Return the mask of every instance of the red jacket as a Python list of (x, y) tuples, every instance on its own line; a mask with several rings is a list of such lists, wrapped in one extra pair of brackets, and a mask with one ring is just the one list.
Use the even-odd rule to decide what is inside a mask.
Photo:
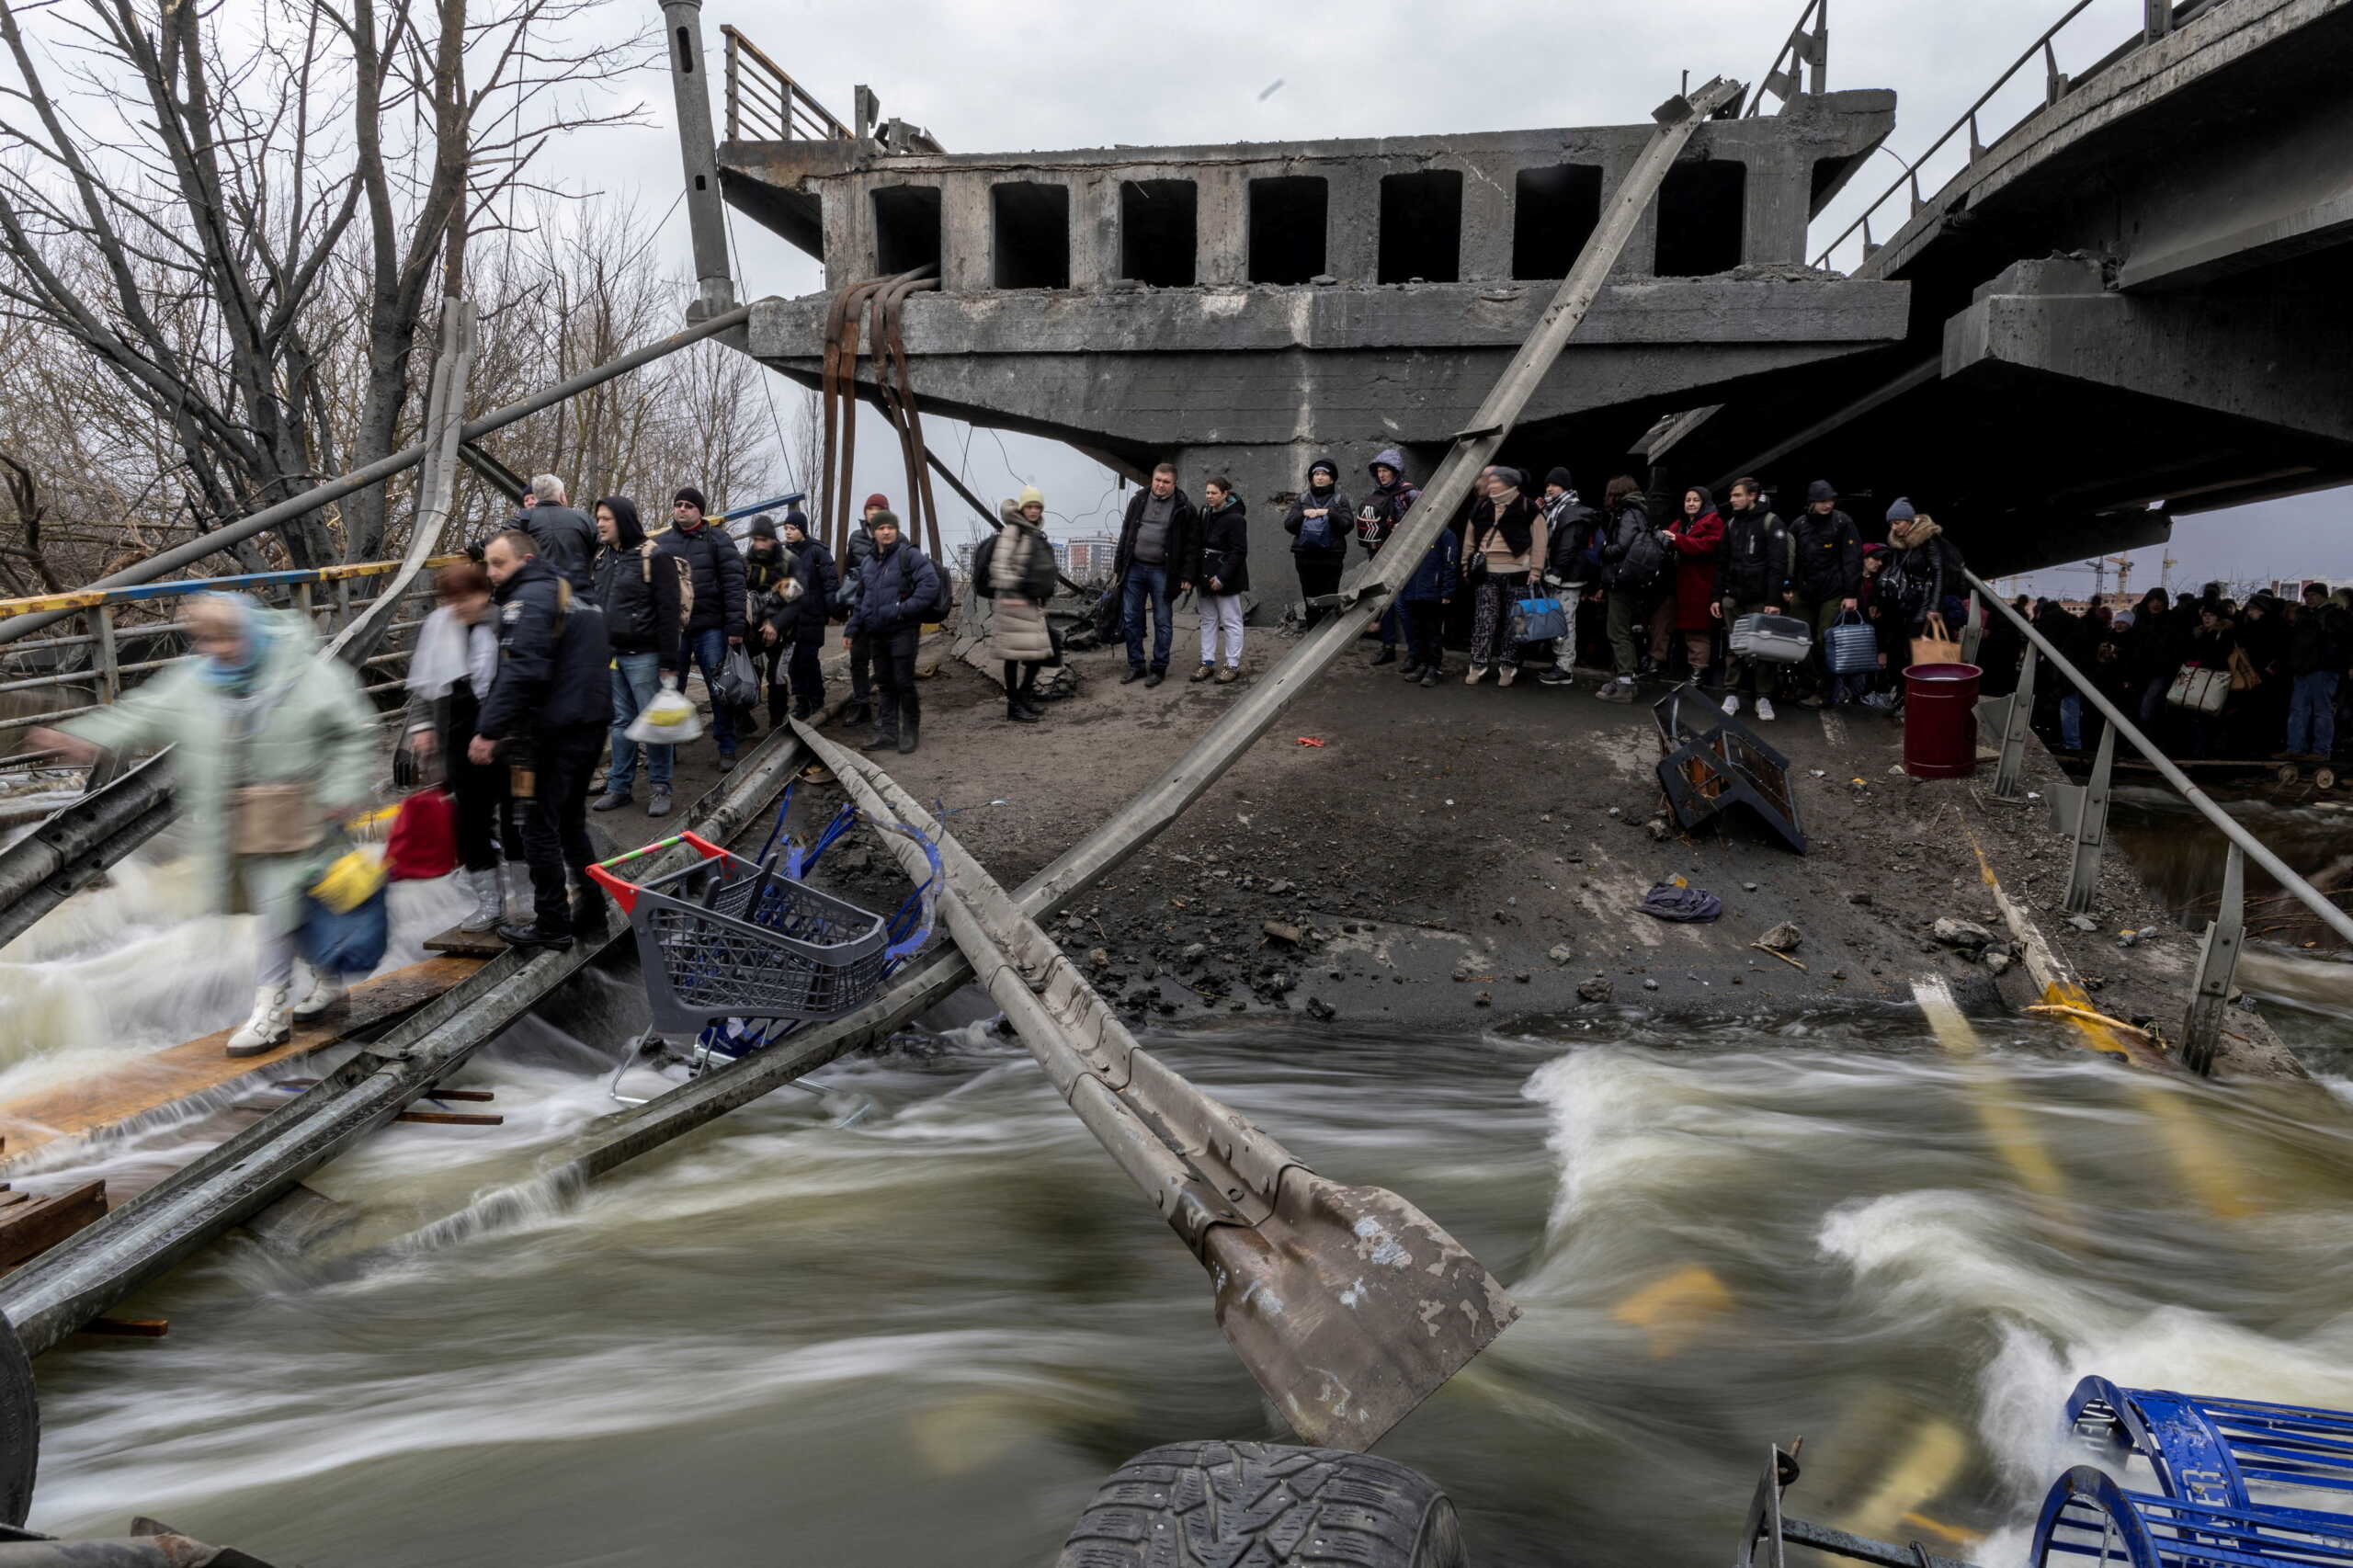
[(1711, 509), (1696, 517), (1677, 517), (1670, 526), (1677, 556), (1675, 582), (1677, 629), (1683, 631), (1709, 631), (1718, 626), (1710, 609), (1716, 599), (1717, 559), (1724, 534), (1723, 523), (1717, 513)]

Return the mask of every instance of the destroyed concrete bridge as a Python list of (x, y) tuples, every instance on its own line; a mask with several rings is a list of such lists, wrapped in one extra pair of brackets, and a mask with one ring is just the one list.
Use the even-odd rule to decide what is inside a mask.
[[(2144, 31), (2073, 79), (2059, 72), (2053, 40), (2086, 7), (2075, 5), (1928, 153), (1970, 153), (1941, 189), (1922, 189), (1923, 156), (1838, 240), (1813, 249), (1807, 232), (1893, 129), (1892, 92), (1820, 90), (1826, 38), (1811, 9), (1786, 58), (1813, 62), (1810, 92), (1784, 74), (1779, 109), (1701, 126), (1505, 453), (1540, 469), (1565, 458), (1586, 483), (1648, 460), (1654, 489), (1760, 472), (1788, 497), (1822, 473), (1859, 498), (1908, 495), (1961, 522), (1980, 569), (2004, 573), (2163, 540), (2172, 517), (2353, 480), (2353, 382), (2340, 246), (2353, 228), (2353, 111), (2334, 86), (2353, 59), (2353, 5), (2345, 0), (2208, 0), (2150, 6)], [(902, 122), (843, 126), (729, 28), (727, 121), (715, 168), (726, 201), (825, 262), (828, 286), (932, 266), (941, 287), (907, 303), (904, 343), (929, 409), (979, 424), (1063, 438), (1133, 480), (1172, 459), (1190, 482), (1229, 472), (1269, 536), (1313, 455), (1332, 451), (1353, 474), (1382, 446), (1401, 446), (1427, 472), (1544, 302), (1643, 141), (1638, 126), (1315, 142), (952, 154)], [(747, 345), (766, 364), (813, 385), (823, 372), (824, 300), (756, 307)], [(2041, 106), (1997, 135), (1986, 107), (2023, 67), (2047, 72)], [(1869, 229), (1902, 201), (1902, 228), (1881, 244)]]

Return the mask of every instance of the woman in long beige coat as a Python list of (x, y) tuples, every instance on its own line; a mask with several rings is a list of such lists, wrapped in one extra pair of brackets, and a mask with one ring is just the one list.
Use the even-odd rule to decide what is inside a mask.
[(1037, 722), (1045, 711), (1033, 696), (1040, 667), (1052, 656), (1052, 642), (1044, 608), (1057, 585), (1053, 549), (1042, 531), (1043, 496), (1035, 486), (1025, 487), (1018, 500), (1000, 504), (1001, 528), (989, 563), (989, 587), (994, 605), (991, 645), (1004, 665), (1009, 722)]

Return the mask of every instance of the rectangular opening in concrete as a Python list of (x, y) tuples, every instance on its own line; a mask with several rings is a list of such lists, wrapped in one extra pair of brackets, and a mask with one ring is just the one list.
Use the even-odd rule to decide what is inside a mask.
[(1738, 265), (1743, 255), (1745, 165), (1735, 161), (1703, 160), (1676, 164), (1669, 171), (1659, 192), (1655, 271), (1658, 276), (1699, 276), (1725, 271)]
[(1178, 179), (1122, 181), (1120, 195), (1121, 276), (1154, 287), (1190, 287), (1197, 281), (1198, 198), (1196, 182)]
[(1459, 281), (1463, 180), (1461, 170), (1435, 169), (1383, 176), (1381, 184), (1378, 281), (1382, 283)]
[(1067, 289), (1070, 278), (1070, 203), (1068, 187), (1057, 184), (1006, 182), (992, 187), (993, 284), (999, 289)]
[(1570, 266), (1599, 222), (1602, 170), (1598, 165), (1563, 165), (1518, 170), (1516, 180), (1514, 233), (1513, 278), (1527, 279), (1558, 279), (1565, 278)]
[(876, 241), (877, 268), (881, 275), (896, 275), (926, 265), (938, 268), (942, 261), (942, 195), (936, 187), (900, 186), (877, 188), (872, 193), (872, 211)]
[(1249, 181), (1248, 233), (1248, 279), (1254, 283), (1302, 284), (1325, 271), (1328, 189), (1324, 177), (1301, 176), (1255, 178)]

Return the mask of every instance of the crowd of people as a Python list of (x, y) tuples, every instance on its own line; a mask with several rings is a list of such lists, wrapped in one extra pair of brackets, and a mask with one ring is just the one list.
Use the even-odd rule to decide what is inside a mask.
[[(2353, 693), (2353, 590), (2309, 583), (2291, 599), (2259, 591), (2238, 602), (2211, 582), (2195, 596), (2152, 589), (2125, 610), (2099, 603), (2078, 614), (2057, 600), (2018, 598), (2012, 607), (2090, 678), (2099, 692), (2170, 755), (2194, 759), (2327, 763), (2353, 715), (2343, 710)], [(2097, 745), (2103, 720), (2096, 708), (2063, 682), (2037, 682), (2036, 726), (2064, 750), (2082, 750)], [(2211, 710), (2194, 699), (2185, 671), (2220, 671), (2211, 689), (2221, 705)], [(1985, 654), (1989, 672), (2016, 684), (2017, 652)]]
[[(1900, 499), (1885, 512), (1885, 542), (1867, 541), (1829, 482), (1814, 481), (1795, 519), (1784, 521), (1756, 478), (1736, 480), (1721, 506), (1707, 487), (1688, 487), (1664, 518), (1632, 476), (1610, 480), (1598, 508), (1584, 502), (1567, 468), (1553, 467), (1536, 486), (1518, 469), (1490, 466), (1478, 476), (1472, 500), (1425, 551), (1379, 622), (1376, 665), (1400, 663), (1404, 679), (1433, 687), (1446, 676), (1446, 647), (1468, 643), (1466, 683), (1510, 685), (1528, 668), (1547, 687), (1574, 686), (1579, 666), (1607, 671), (1598, 697), (1631, 703), (1645, 681), (1696, 678), (1730, 710), (1773, 721), (1778, 702), (1893, 704), (1911, 642), (1938, 619), (1958, 630), (1967, 597), (1960, 553), (1937, 522)], [(1173, 645), (1171, 602), (1189, 590), (1198, 596), (1201, 655), (1193, 680), (1238, 679), (1244, 635), (1241, 596), (1251, 586), (1245, 508), (1227, 478), (1210, 479), (1197, 506), (1167, 463), (1127, 504), (1112, 569), (1128, 655), (1123, 681), (1155, 686), (1167, 677)], [(1370, 463), (1360, 500), (1352, 496), (1334, 459), (1314, 459), (1282, 519), (1307, 628), (1320, 621), (1352, 560), (1377, 557), (1421, 494), (1393, 448)], [(1815, 642), (1813, 654), (1797, 665), (1733, 657), (1729, 634), (1743, 616), (1762, 613), (1802, 619)], [(1872, 669), (1833, 673), (1824, 652), (1827, 631), (1842, 622), (1869, 629), (1876, 649)], [(1540, 641), (1523, 641), (1514, 609), (1529, 598), (1557, 598), (1564, 630)]]

